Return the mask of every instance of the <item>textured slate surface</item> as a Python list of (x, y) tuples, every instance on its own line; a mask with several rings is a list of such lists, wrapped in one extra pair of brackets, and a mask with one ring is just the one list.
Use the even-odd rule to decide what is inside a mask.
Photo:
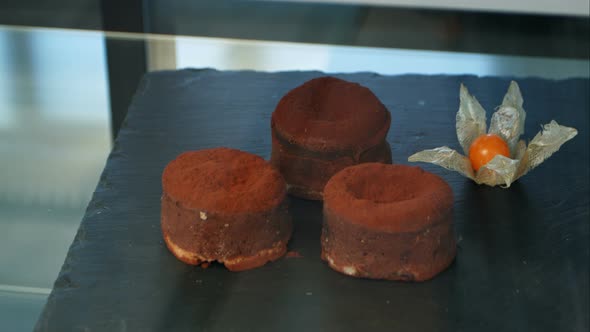
[[(416, 284), (356, 279), (337, 274), (320, 260), (321, 203), (292, 199), (291, 210), (296, 228), (289, 249), (298, 251), (304, 258), (286, 258), (250, 272), (232, 273), (217, 265), (205, 270), (181, 264), (164, 248), (159, 227), (161, 173), (167, 162), (185, 150), (227, 146), (270, 157), (270, 115), (281, 96), (290, 89), (323, 73), (313, 72), (260, 73), (252, 72), (217, 72), (209, 69), (149, 73), (141, 83), (94, 195), (36, 328), (41, 331), (146, 331), (153, 330), (204, 331), (360, 331), (587, 331), (589, 326), (589, 152), (589, 80), (550, 81), (537, 79), (519, 80), (527, 111), (526, 136), (530, 140), (550, 119), (578, 128), (579, 134), (549, 160), (507, 189), (479, 186), (456, 174), (427, 164), (420, 165), (448, 180), (455, 194), (455, 227), (460, 246), (455, 264), (432, 281)], [(459, 149), (454, 130), (459, 83), (463, 81), (489, 112), (500, 103), (510, 79), (445, 76), (383, 76), (367, 73), (336, 76), (369, 86), (392, 112), (392, 127), (388, 137), (395, 162), (404, 163), (412, 152), (445, 144)]]

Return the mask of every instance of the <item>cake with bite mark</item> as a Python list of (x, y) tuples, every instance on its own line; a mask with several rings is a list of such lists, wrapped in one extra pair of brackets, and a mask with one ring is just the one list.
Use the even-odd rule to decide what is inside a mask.
[(432, 278), (450, 265), (456, 254), (456, 245), (453, 228), (453, 197), (451, 188), (440, 177), (416, 167), (375, 163), (367, 163), (346, 168), (330, 179), (324, 190), (324, 220), (321, 237), (322, 257), (332, 269), (353, 277), (410, 281), (423, 281)]

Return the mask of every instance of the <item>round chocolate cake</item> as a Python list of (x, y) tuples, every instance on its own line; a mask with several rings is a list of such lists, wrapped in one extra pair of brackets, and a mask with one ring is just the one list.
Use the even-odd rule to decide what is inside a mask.
[(453, 215), (453, 197), (451, 188), (439, 177), (416, 167), (375, 163), (367, 163), (344, 169), (331, 178), (324, 190), (324, 221), (321, 238), (322, 250), (322, 258), (335, 270), (351, 276), (368, 278), (411, 281), (423, 281), (431, 278), (449, 266), (456, 254), (456, 244), (452, 225)]
[(225, 148), (217, 148), (183, 153), (167, 165), (162, 176), (163, 191), (161, 213), (161, 224), (163, 236), (167, 247), (177, 258), (186, 263), (196, 265), (217, 261), (224, 264), (229, 270), (238, 271), (259, 267), (284, 255), (292, 232), (292, 225), (286, 210), (286, 185), (280, 173), (260, 157), (237, 150)]
[(323, 196), (323, 189), (328, 180), (337, 172), (349, 166), (365, 162), (374, 162), (391, 163), (391, 149), (385, 139), (390, 126), (390, 113), (386, 108), (369, 89), (358, 84), (331, 77), (321, 77), (307, 82), (286, 94), (280, 101), (272, 115), (271, 123), (272, 133), (272, 146), (271, 163), (280, 170), (288, 185), (289, 193), (303, 198), (321, 200)]

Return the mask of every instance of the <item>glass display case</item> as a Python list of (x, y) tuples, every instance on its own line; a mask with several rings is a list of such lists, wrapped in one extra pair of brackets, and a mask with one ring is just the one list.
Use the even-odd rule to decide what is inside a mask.
[[(152, 123), (143, 125), (141, 112), (152, 121), (184, 121), (172, 110), (168, 120), (145, 103), (170, 98), (157, 94), (167, 88), (164, 78), (186, 80), (184, 68), (206, 69), (193, 75), (211, 75), (212, 82), (222, 73), (251, 77), (253, 86), (275, 78), (277, 87), (268, 87), (270, 98), (262, 115), (266, 122), (280, 96), (302, 80), (328, 73), (367, 83), (373, 73), (385, 78), (378, 96), (389, 96), (387, 88), (414, 83), (405, 89), (426, 104), (436, 94), (428, 80), (448, 89), (448, 82), (490, 79), (477, 89), (485, 105), (499, 104), (484, 88), (496, 89), (495, 80), (523, 80), (531, 91), (547, 91), (542, 84), (579, 90), (548, 96), (525, 95), (525, 103), (537, 99), (552, 102), (564, 96), (574, 96), (563, 104), (578, 107), (564, 112), (562, 117), (580, 130), (576, 150), (568, 150), (553, 171), (562, 178), (572, 169), (562, 165), (579, 152), (581, 169), (571, 185), (579, 197), (566, 196), (567, 186), (555, 188), (557, 194), (546, 193), (539, 178), (510, 189), (484, 192), (442, 171), (434, 171), (452, 183), (456, 198), (455, 214), (460, 212), (458, 238), (466, 241), (458, 251), (499, 246), (509, 260), (511, 251), (525, 251), (540, 272), (543, 264), (556, 264), (550, 247), (565, 254), (578, 253), (560, 274), (560, 285), (547, 285), (552, 294), (573, 294), (575, 286), (581, 291), (576, 298), (556, 300), (557, 305), (577, 309), (566, 317), (561, 310), (550, 310), (543, 292), (514, 288), (512, 296), (529, 296), (516, 301), (524, 319), (513, 323), (521, 329), (539, 326), (525, 323), (544, 313), (562, 314), (569, 320), (547, 326), (579, 331), (588, 329), (588, 226), (580, 223), (588, 217), (588, 135), (588, 99), (590, 27), (587, 12), (561, 13), (488, 11), (477, 9), (394, 6), (387, 2), (239, 2), (185, 4), (180, 1), (131, 1), (124, 5), (108, 1), (89, 1), (85, 6), (64, 1), (48, 8), (38, 4), (6, 5), (0, 12), (0, 321), (3, 330), (56, 330), (68, 326), (59, 314), (58, 324), (47, 317), (52, 313), (44, 306), (59, 305), (60, 295), (47, 303), (49, 293), (70, 289), (59, 270), (71, 268), (76, 259), (67, 260), (68, 250), (80, 250), (73, 238), (80, 238), (80, 220), (88, 223), (94, 212), (117, 208), (91, 199), (98, 183), (100, 193), (105, 175), (100, 180), (109, 152), (142, 161), (133, 154), (133, 130), (158, 130)], [(271, 330), (288, 326), (276, 323), (235, 326), (211, 320), (225, 319), (223, 307), (235, 315), (248, 287), (265, 287), (243, 274), (227, 277), (220, 266), (205, 271), (175, 269), (175, 281), (152, 276), (153, 289), (158, 289), (157, 282), (178, 282), (175, 293), (153, 295), (157, 302), (167, 298), (166, 310), (145, 310), (163, 317), (153, 329), (188, 328), (176, 324), (172, 306), (187, 305), (196, 311), (204, 308), (179, 295), (186, 285), (178, 270), (199, 283), (200, 273), (211, 272), (219, 281), (205, 292), (208, 302), (221, 295), (214, 312), (195, 313), (195, 326), (205, 329)], [(461, 302), (446, 292), (461, 292), (461, 287), (430, 284), (418, 290), (413, 284), (395, 284), (399, 296), (417, 296), (432, 324), (416, 323), (416, 327), (434, 330), (481, 327), (486, 330), (511, 326), (497, 322), (493, 312), (476, 316), (475, 322), (456, 312), (472, 312), (465, 293)], [(272, 294), (260, 294), (264, 301), (289, 301), (288, 296), (295, 297), (293, 306), (278, 307), (298, 313), (306, 307), (315, 312), (302, 323), (294, 314), (281, 316), (291, 329), (334, 330), (333, 320), (350, 321), (349, 328), (362, 327), (363, 315), (345, 310), (325, 310), (336, 301), (356, 301), (367, 304), (362, 294), (337, 297), (321, 296), (322, 287), (309, 290), (292, 287), (303, 296), (281, 292), (285, 298), (271, 300)], [(540, 203), (552, 206), (539, 229), (530, 221), (522, 229), (515, 225), (514, 234), (533, 233), (536, 240), (490, 239), (485, 243), (463, 238), (470, 233), (464, 224), (477, 217), (477, 209), (497, 215), (477, 231), (506, 235), (494, 229), (494, 218), (507, 218), (504, 209), (510, 198), (540, 209), (515, 191), (548, 200)], [(244, 147), (268, 159), (267, 142), (251, 135), (215, 140), (195, 136), (195, 149), (244, 141)], [(480, 282), (493, 278), (506, 279), (503, 286), (520, 283), (519, 276), (533, 275), (535, 271), (500, 271), (495, 257), (479, 258), (488, 260), (469, 266), (490, 270)], [(147, 328), (131, 316), (106, 324), (87, 313), (71, 313), (85, 318), (88, 330), (139, 330)], [(405, 148), (393, 147), (395, 162), (405, 164), (412, 148), (430, 131), (450, 131), (429, 123), (419, 129), (396, 129), (417, 141)], [(230, 134), (241, 126), (267, 129), (253, 118), (236, 116), (221, 128)], [(295, 219), (321, 211), (321, 205), (300, 201), (294, 203)], [(144, 73), (166, 71), (149, 77), (158, 90), (141, 85), (153, 95), (148, 98), (135, 95)], [(129, 245), (146, 246), (146, 253), (155, 250), (135, 237), (126, 224), (119, 224), (121, 237), (129, 236)], [(138, 263), (139, 253), (135, 260), (118, 262), (126, 267), (103, 266), (109, 273), (124, 274)], [(298, 274), (284, 266), (274, 269), (277, 276), (295, 273), (303, 284), (314, 284), (312, 275)], [(412, 106), (396, 102), (386, 103), (394, 117)], [(460, 90), (456, 85), (456, 103), (438, 108), (447, 109), (453, 126)], [(357, 286), (321, 276), (316, 285), (334, 282), (346, 290)], [(489, 311), (509, 304), (512, 300), (508, 298), (481, 305)], [(127, 312), (128, 306), (152, 299), (147, 295), (138, 302), (120, 300), (118, 311)], [(378, 294), (386, 282), (365, 287), (365, 296)], [(180, 151), (157, 145), (152, 153), (167, 156)], [(377, 330), (396, 325), (372, 320), (366, 326)], [(411, 319), (421, 320), (415, 311), (398, 328), (411, 326)], [(89, 286), (92, 294), (101, 288), (100, 278)], [(216, 127), (213, 109), (204, 124)], [(406, 144), (403, 137), (390, 138), (390, 144)], [(551, 121), (532, 115), (536, 126)], [(124, 120), (133, 99), (135, 114)], [(520, 248), (517, 241), (523, 241), (538, 249)], [(385, 307), (379, 315), (385, 320), (392, 315)], [(517, 212), (514, 220), (534, 218)], [(301, 225), (300, 233), (319, 232)], [(180, 321), (187, 322), (189, 313), (182, 311)], [(235, 322), (248, 322), (248, 317), (237, 316)], [(180, 91), (177, 98), (194, 101)], [(420, 117), (430, 117), (427, 106)], [(101, 241), (111, 241), (87, 230)], [(116, 159), (106, 167), (118, 168)], [(455, 273), (445, 278), (452, 285)], [(538, 244), (544, 237), (554, 242)], [(253, 305), (269, 306), (254, 299)], [(542, 260), (538, 255), (548, 255), (552, 259)], [(106, 287), (123, 291), (125, 286)], [(159, 239), (158, 250), (166, 251)], [(120, 128), (128, 132), (118, 138)], [(548, 235), (558, 231), (560, 239)], [(306, 249), (307, 240), (297, 243)], [(70, 305), (84, 305), (71, 299)], [(448, 319), (437, 316), (450, 312)], [(453, 140), (436, 145), (455, 144)], [(316, 301), (305, 302), (316, 294)], [(148, 179), (159, 183), (160, 177)]]

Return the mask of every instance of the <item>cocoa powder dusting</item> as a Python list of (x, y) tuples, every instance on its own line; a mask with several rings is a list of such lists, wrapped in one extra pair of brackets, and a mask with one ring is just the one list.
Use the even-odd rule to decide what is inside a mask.
[(185, 152), (169, 163), (163, 172), (162, 181), (164, 191), (187, 208), (201, 209), (205, 211), (237, 212), (254, 212), (266, 210), (277, 205), (283, 200), (285, 193), (285, 184), (283, 178), (270, 164), (258, 156), (237, 150), (226, 148), (217, 148), (197, 151)]
[(390, 126), (390, 115), (388, 110), (369, 89), (358, 84), (331, 77), (321, 77), (309, 81), (287, 93), (279, 102), (272, 116), (271, 125), (289, 141), (293, 141), (311, 150), (320, 151), (327, 151), (351, 148), (355, 148), (360, 144), (366, 144), (371, 147), (383, 140)]
[(325, 205), (338, 214), (346, 217), (353, 222), (390, 232), (400, 232), (417, 231), (439, 219), (442, 215), (446, 215), (453, 207), (453, 198), (452, 191), (448, 184), (439, 177), (420, 168), (402, 165), (389, 165), (378, 163), (365, 163), (342, 170), (329, 180), (324, 190), (324, 197)]
[(324, 191), (323, 222), (321, 239), (322, 251), (321, 256), (331, 268), (344, 274), (356, 277), (409, 281), (421, 281), (429, 279), (448, 267), (456, 256), (456, 245), (453, 228), (453, 201), (452, 192), (448, 184), (438, 177), (419, 168), (402, 165), (388, 165), (376, 163), (368, 163), (346, 168), (330, 179)]

